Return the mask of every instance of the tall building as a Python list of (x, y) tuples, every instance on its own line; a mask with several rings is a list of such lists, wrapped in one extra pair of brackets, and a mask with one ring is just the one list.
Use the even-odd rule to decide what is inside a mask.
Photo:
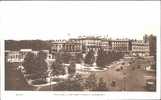
[(82, 47), (81, 47), (80, 43), (76, 42), (78, 41), (71, 40), (73, 41), (69, 40), (71, 41), (61, 40), (54, 40), (56, 41), (52, 41), (52, 44), (51, 49), (52, 53), (61, 52), (80, 52)]
[[(91, 50), (95, 51), (96, 53), (99, 49), (103, 49), (105, 51), (111, 51), (120, 52), (126, 54), (130, 54), (132, 53), (134, 55), (149, 55), (149, 52), (152, 56), (153, 55), (155, 54), (155, 50), (153, 49), (157, 49), (156, 48), (154, 44), (155, 44), (155, 39), (152, 35), (151, 37), (145, 36), (143, 40), (135, 40), (137, 41), (126, 39), (118, 39), (114, 40), (110, 39), (103, 37), (105, 38), (100, 37), (96, 36), (98, 37), (86, 36), (88, 37), (83, 36), (85, 37), (73, 38), (72, 38), (68, 40), (56, 40), (52, 42), (52, 46), (51, 49), (53, 53), (56, 52), (65, 52), (78, 53), (76, 52), (86, 53)], [(150, 48), (150, 52), (149, 50)]]
[(156, 49), (157, 51), (156, 44), (156, 36), (152, 35), (151, 34), (148, 38), (149, 44), (150, 54), (151, 56), (155, 56), (156, 58)]
[(142, 40), (134, 40), (136, 41), (132, 41), (132, 52), (131, 50), (132, 54), (132, 55), (137, 56), (149, 56), (149, 51), (150, 53), (149, 48), (149, 43)]
[(53, 42), (52, 40), (51, 53), (53, 53), (58, 52), (62, 50), (63, 48), (63, 46), (66, 42), (66, 40), (54, 40)]
[(110, 40), (110, 45), (112, 50), (117, 52), (121, 52), (127, 54), (129, 54), (129, 52), (131, 49), (131, 41), (129, 40), (118, 39), (116, 40)]

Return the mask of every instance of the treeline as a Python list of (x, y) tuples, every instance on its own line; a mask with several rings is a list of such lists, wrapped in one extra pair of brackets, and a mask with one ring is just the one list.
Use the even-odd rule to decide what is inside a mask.
[(5, 40), (5, 50), (16, 50), (17, 51), (21, 49), (28, 49), (37, 50), (41, 50), (50, 49), (51, 45), (51, 42), (50, 41), (36, 40), (22, 40), (18, 41), (14, 40)]

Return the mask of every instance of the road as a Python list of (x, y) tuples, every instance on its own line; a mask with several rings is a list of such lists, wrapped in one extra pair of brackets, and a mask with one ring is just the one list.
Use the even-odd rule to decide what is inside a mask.
[[(145, 86), (146, 79), (145, 81), (144, 76), (151, 76), (155, 77), (155, 72), (148, 72), (144, 70), (144, 65), (148, 65), (148, 61), (146, 64), (142, 62), (142, 64), (139, 59), (136, 59), (136, 62), (130, 65), (126, 65), (126, 62), (125, 65), (115, 63), (110, 66), (112, 66), (108, 71), (102, 72), (96, 72), (96, 77), (98, 78), (103, 77), (107, 84), (107, 86), (109, 89), (109, 91), (146, 91)], [(111, 83), (114, 79), (116, 82), (116, 86), (114, 87), (111, 86)], [(123, 70), (117, 71), (115, 70), (121, 67), (119, 66), (123, 66)], [(140, 68), (136, 68), (139, 65), (141, 65)], [(134, 70), (133, 67), (135, 67), (135, 68)], [(140, 63), (137, 62), (139, 61)]]

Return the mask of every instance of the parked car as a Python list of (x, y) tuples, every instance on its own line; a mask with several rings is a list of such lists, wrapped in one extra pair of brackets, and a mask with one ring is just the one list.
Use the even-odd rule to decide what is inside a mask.
[(111, 86), (115, 87), (116, 85), (116, 81), (114, 80), (111, 82)]
[(154, 79), (150, 79), (146, 80), (146, 89), (149, 91), (155, 91), (156, 89), (156, 83)]
[(117, 68), (116, 71), (120, 71), (120, 68)]

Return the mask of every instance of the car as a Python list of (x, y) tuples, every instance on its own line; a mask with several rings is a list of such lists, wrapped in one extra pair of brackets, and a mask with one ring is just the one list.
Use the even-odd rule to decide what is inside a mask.
[(121, 65), (120, 70), (123, 70), (123, 66), (122, 67)]
[(139, 65), (136, 67), (139, 69), (142, 67)]
[(146, 80), (146, 89), (149, 91), (155, 91), (156, 89), (156, 83), (154, 79), (150, 79)]
[(120, 71), (120, 68), (117, 68), (116, 71)]
[(114, 80), (111, 82), (111, 86), (115, 87), (116, 85), (116, 81)]

